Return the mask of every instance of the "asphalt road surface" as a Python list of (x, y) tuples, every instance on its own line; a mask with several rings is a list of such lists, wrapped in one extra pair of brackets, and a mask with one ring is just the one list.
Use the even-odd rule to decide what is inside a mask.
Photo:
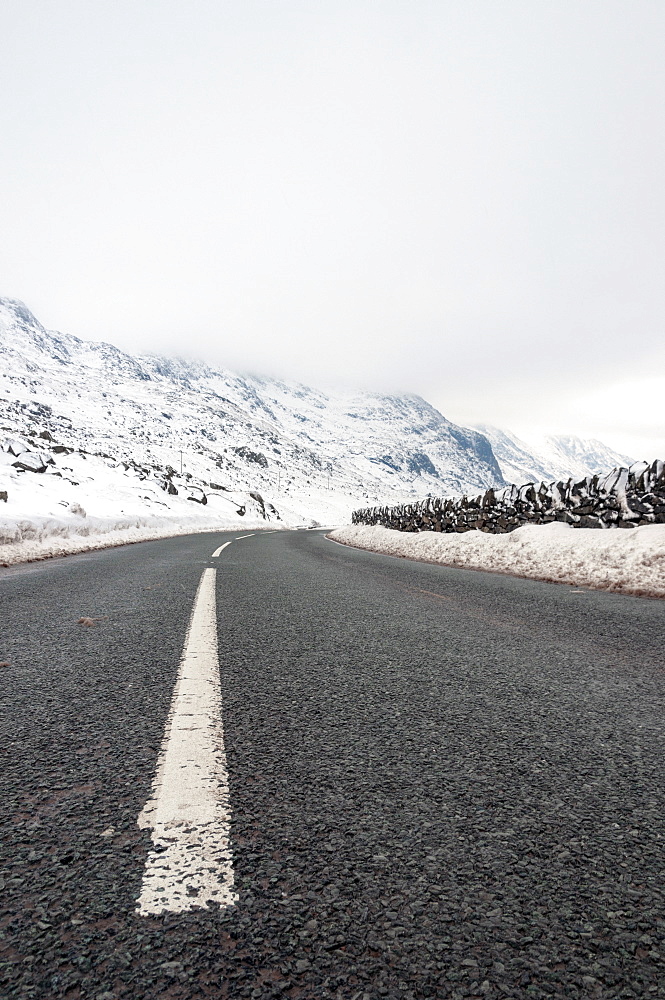
[[(0, 886), (0, 995), (5, 998), (138, 998), (342, 998), (665, 997), (665, 766), (664, 603), (400, 560), (339, 546), (316, 531), (265, 533), (235, 540), (215, 557), (211, 554), (241, 532), (179, 537), (0, 570), (2, 730), (2, 882)], [(235, 904), (145, 915), (136, 909), (153, 841), (137, 821), (149, 799), (192, 611), (203, 570), (216, 567), (218, 643)]]

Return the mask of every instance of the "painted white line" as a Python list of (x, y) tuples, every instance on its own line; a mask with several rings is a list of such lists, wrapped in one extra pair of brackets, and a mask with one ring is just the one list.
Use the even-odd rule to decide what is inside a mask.
[(237, 902), (230, 845), (230, 815), (228, 778), (223, 740), (221, 693), (218, 663), (215, 590), (216, 569), (205, 569), (196, 596), (151, 795), (138, 818), (138, 826), (152, 830), (153, 849), (148, 856), (136, 912), (142, 915), (187, 911), (199, 907), (207, 908), (210, 901), (229, 907)]
[(212, 555), (212, 558), (218, 557), (225, 548), (232, 544), (233, 539), (223, 544), (214, 551)]
[(234, 541), (240, 540), (249, 537), (253, 537), (255, 533), (240, 536), (225, 543), (215, 550), (212, 555), (212, 558), (218, 557), (225, 548), (230, 545)]

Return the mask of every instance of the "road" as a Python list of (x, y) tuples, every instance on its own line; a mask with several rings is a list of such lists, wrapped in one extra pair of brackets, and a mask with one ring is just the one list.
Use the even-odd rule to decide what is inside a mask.
[[(341, 547), (315, 531), (249, 534), (199, 534), (117, 548), (0, 571), (2, 715), (3, 878), (0, 899), (2, 997), (102, 1000), (252, 997), (348, 998), (665, 997), (664, 603), (406, 561)], [(224, 754), (234, 905), (145, 914), (136, 911), (154, 845), (151, 829), (137, 823), (151, 797), (178, 670), (202, 573), (213, 568)]]

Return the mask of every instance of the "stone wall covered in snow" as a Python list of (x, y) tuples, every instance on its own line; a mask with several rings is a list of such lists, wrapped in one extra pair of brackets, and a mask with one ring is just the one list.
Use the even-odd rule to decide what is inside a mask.
[(480, 496), (449, 499), (429, 497), (417, 503), (392, 507), (374, 507), (354, 511), (352, 518), (354, 524), (378, 525), (402, 531), (466, 532), (475, 529), (492, 533), (509, 532), (525, 524), (544, 524), (558, 520), (575, 527), (592, 528), (632, 528), (642, 524), (665, 523), (665, 465), (662, 460), (656, 460), (651, 464), (637, 463), (629, 468), (616, 468), (605, 476), (594, 476), (575, 482), (571, 479), (566, 482), (514, 485), (498, 490), (490, 489)]

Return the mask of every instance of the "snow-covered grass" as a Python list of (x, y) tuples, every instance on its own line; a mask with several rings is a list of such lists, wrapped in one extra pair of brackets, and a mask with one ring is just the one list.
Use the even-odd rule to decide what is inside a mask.
[(665, 598), (665, 525), (649, 525), (631, 529), (579, 529), (557, 522), (544, 525), (526, 525), (506, 534), (491, 534), (476, 530), (463, 533), (403, 532), (378, 526), (347, 526), (331, 531), (328, 536), (336, 541), (376, 552), (428, 562), (470, 569), (481, 570), (643, 596)]

